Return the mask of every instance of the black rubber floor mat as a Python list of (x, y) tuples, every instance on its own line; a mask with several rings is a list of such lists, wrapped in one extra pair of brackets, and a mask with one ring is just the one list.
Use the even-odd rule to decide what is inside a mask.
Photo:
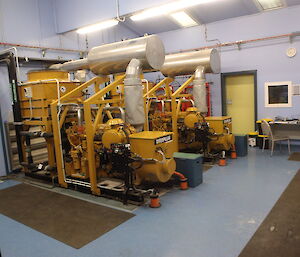
[(291, 154), (290, 155), (288, 159), (288, 160), (293, 161), (300, 161), (300, 153), (299, 152), (295, 152)]
[(121, 224), (134, 216), (134, 214), (117, 210), (67, 196), (25, 184), (21, 184), (0, 190), (0, 213), (51, 237), (75, 248), (80, 248)]
[(274, 206), (271, 211), (260, 226), (239, 256), (240, 257), (300, 257), (300, 172), (299, 170), (293, 179)]

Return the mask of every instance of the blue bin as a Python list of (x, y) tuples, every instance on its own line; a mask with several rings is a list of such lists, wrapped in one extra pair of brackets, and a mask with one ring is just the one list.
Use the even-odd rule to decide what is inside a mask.
[(248, 139), (247, 135), (235, 135), (235, 143), (237, 156), (244, 157), (242, 156), (247, 156), (248, 152)]
[(174, 152), (174, 158), (176, 162), (176, 171), (177, 171), (183, 174), (188, 179), (188, 183), (189, 187), (195, 187), (199, 185), (203, 182), (203, 156), (200, 154), (184, 153), (180, 152), (176, 152), (175, 154)]

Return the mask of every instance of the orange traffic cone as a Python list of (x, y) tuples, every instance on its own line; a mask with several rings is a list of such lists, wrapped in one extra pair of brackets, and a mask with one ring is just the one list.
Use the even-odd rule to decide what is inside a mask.
[(235, 145), (232, 146), (231, 155), (231, 159), (237, 159), (237, 155)]
[(219, 160), (219, 166), (226, 166), (227, 163), (225, 155), (225, 151), (222, 151), (222, 155), (220, 159)]
[(159, 208), (161, 206), (159, 196), (158, 194), (151, 194), (150, 197), (150, 202), (149, 207), (154, 208)]

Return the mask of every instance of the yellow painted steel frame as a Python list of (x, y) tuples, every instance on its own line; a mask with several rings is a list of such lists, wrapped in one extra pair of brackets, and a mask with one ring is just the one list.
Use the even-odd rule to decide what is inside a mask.
[[(103, 90), (98, 91), (100, 85), (110, 80), (108, 77), (96, 77), (92, 79), (81, 85), (65, 95), (51, 103), (51, 107), (52, 123), (55, 149), (56, 163), (58, 175), (58, 180), (60, 185), (67, 188), (67, 184), (65, 175), (63, 155), (62, 152), (62, 145), (60, 131), (66, 117), (68, 109), (68, 105), (77, 104), (81, 103), (82, 99), (74, 98), (81, 92), (85, 89), (94, 84), (96, 95)], [(61, 108), (61, 104), (66, 105), (65, 109), (62, 113), (61, 118), (59, 113), (58, 107)]]
[[(167, 77), (156, 85), (144, 95), (145, 108), (145, 112), (147, 119), (145, 130), (149, 130), (148, 117), (148, 113), (150, 106), (151, 102), (151, 98), (158, 89), (165, 85), (165, 95), (166, 99), (171, 99), (171, 105), (172, 125), (172, 131), (174, 134), (174, 139), (176, 147), (177, 152), (179, 148), (178, 143), (178, 122), (177, 124), (179, 114), (180, 112), (181, 101), (180, 99), (184, 97), (188, 97), (192, 95), (188, 94), (182, 94), (183, 91), (192, 83), (194, 79), (194, 75), (193, 75), (173, 93), (171, 91), (169, 85), (174, 79), (174, 78)], [(176, 100), (179, 99), (179, 101)]]
[(194, 75), (193, 75), (174, 92), (171, 96), (171, 100), (172, 120), (172, 132), (174, 133), (174, 137), (175, 143), (177, 149), (175, 150), (177, 151), (179, 150), (178, 139), (178, 125), (177, 120), (178, 122), (178, 117), (180, 109), (181, 102), (180, 99), (177, 103), (176, 99), (179, 98), (185, 97), (188, 95), (186, 94), (180, 94), (193, 82), (194, 78)]
[(169, 84), (175, 79), (168, 77), (167, 77), (161, 81), (147, 92), (143, 97), (144, 99), (144, 108), (146, 120), (144, 127), (144, 130), (147, 131), (149, 130), (149, 127), (148, 114), (151, 103), (151, 98), (154, 97), (155, 97), (154, 94), (157, 90), (161, 88), (165, 85), (164, 90), (165, 88), (165, 96), (166, 98), (170, 98), (171, 96), (171, 90), (169, 86)]
[[(118, 85), (122, 83), (126, 75), (119, 76), (119, 78), (109, 85), (96, 93), (91, 97), (84, 101), (83, 106), (84, 104), (84, 115), (86, 131), (87, 150), (89, 173), (91, 188), (92, 193), (96, 195), (100, 195), (100, 190), (97, 186), (97, 176), (95, 160), (94, 141), (94, 137), (97, 127), (97, 126), (102, 119), (102, 115), (103, 109), (107, 103), (118, 103), (120, 106), (123, 102), (125, 100), (121, 98), (119, 99), (110, 99), (104, 100), (103, 98), (105, 94), (115, 89)], [(98, 105), (99, 108), (96, 117), (94, 121), (92, 120), (91, 105)]]
[[(43, 116), (41, 121), (24, 120), (23, 123), (26, 126), (38, 126), (42, 127), (42, 131), (48, 133), (52, 133), (52, 125), (51, 120), (48, 120), (48, 117), (44, 116)], [(47, 138), (45, 139), (47, 148), (48, 164), (52, 167), (54, 167), (55, 163), (55, 159), (54, 142), (53, 138)], [(24, 155), (24, 160), (26, 157), (26, 152), (24, 142), (26, 140), (23, 140), (23, 142), (22, 146)], [(27, 169), (25, 166), (25, 171), (27, 171)]]

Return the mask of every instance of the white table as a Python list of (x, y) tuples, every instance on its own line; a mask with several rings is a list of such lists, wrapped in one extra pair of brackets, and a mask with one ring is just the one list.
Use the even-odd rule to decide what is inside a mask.
[(296, 140), (300, 140), (300, 122), (298, 121), (274, 121), (276, 122), (271, 122), (269, 123), (270, 125), (274, 136), (282, 136), (286, 137), (287, 136), (291, 139)]

